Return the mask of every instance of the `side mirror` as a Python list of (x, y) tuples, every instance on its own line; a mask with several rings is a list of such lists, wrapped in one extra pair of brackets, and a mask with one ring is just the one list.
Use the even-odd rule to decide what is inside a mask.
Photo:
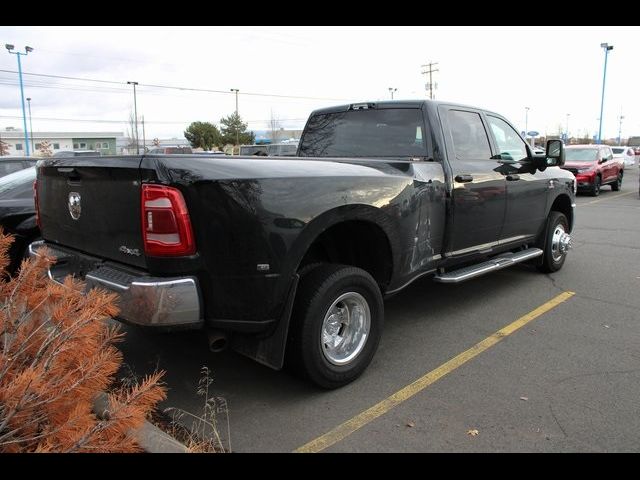
[(563, 142), (560, 140), (555, 139), (553, 140), (548, 140), (546, 146), (546, 166), (563, 166), (565, 163), (565, 154)]

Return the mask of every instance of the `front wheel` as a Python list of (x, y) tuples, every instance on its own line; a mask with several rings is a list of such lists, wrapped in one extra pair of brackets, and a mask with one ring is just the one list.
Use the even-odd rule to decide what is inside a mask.
[(381, 292), (375, 280), (365, 270), (343, 265), (323, 264), (306, 273), (301, 279), (294, 309), (287, 351), (287, 365), (296, 372), (324, 388), (337, 388), (351, 382), (361, 375), (371, 361), (379, 343), (383, 323), (384, 311)]
[(542, 272), (549, 273), (555, 272), (561, 269), (566, 259), (567, 252), (571, 247), (571, 238), (569, 234), (569, 227), (567, 219), (565, 215), (556, 211), (552, 211), (549, 216), (548, 220), (542, 264), (538, 267)]
[(600, 176), (596, 176), (593, 184), (590, 191), (590, 195), (595, 197), (599, 195), (600, 191), (601, 184), (601, 180)]

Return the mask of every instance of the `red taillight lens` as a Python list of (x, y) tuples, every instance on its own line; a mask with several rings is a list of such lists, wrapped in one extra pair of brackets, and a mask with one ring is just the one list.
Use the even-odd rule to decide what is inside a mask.
[(180, 191), (174, 188), (158, 185), (147, 185), (142, 185), (141, 202), (142, 226), (145, 254), (152, 256), (184, 256), (194, 254), (196, 250), (194, 238), (189, 215), (184, 199)]
[(39, 200), (38, 195), (37, 180), (35, 180), (33, 184), (34, 198), (36, 217), (36, 223), (39, 229), (41, 229), (41, 225), (39, 207)]

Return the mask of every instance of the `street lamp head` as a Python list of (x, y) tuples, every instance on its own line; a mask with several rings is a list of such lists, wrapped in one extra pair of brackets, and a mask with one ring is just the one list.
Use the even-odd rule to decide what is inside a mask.
[(609, 43), (602, 43), (600, 44), (601, 48), (605, 48), (608, 51), (613, 49), (613, 46), (608, 44)]
[(138, 85), (138, 82), (132, 81), (127, 81), (127, 84)]
[(10, 44), (5, 44), (5, 48), (10, 52), (15, 48), (14, 45)]
[(27, 54), (33, 51), (34, 50), (33, 48), (29, 46), (25, 46), (25, 50)]
[(32, 100), (30, 99), (32, 98), (28, 97), (25, 99), (29, 102)]

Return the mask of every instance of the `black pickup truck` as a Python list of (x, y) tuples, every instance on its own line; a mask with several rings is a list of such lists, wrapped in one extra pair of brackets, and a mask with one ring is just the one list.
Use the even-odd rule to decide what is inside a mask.
[(345, 105), (313, 111), (305, 127), (296, 157), (282, 158), (173, 155), (55, 158), (39, 161), (36, 188), (38, 219), (44, 241), (30, 246), (33, 255), (44, 242), (59, 260), (49, 274), (58, 280), (70, 273), (84, 279), (88, 287), (98, 286), (120, 293), (121, 320), (144, 326), (205, 329), (214, 352), (230, 344), (234, 349), (278, 370), (285, 364), (322, 387), (336, 388), (357, 378), (370, 363), (380, 339), (384, 315), (383, 298), (396, 293), (421, 276), (432, 275), (436, 282), (456, 283), (524, 261), (535, 263), (544, 272), (558, 271), (564, 264), (574, 220), (576, 177), (560, 168), (565, 155), (561, 141), (548, 141), (544, 155), (534, 155), (511, 124), (500, 115), (478, 108), (433, 101), (393, 101)]

